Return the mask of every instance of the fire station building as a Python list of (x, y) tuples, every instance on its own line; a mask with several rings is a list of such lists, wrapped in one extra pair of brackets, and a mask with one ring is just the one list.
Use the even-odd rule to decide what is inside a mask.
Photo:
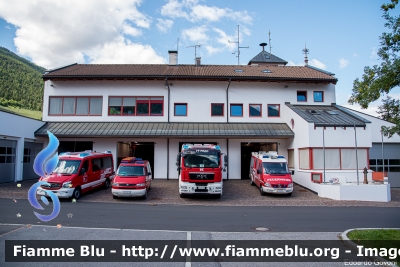
[[(335, 85), (338, 80), (332, 73), (310, 66), (286, 66), (286, 61), (263, 50), (245, 65), (204, 65), (199, 57), (193, 65), (176, 64), (177, 51), (170, 51), (169, 64), (159, 65), (124, 65), (108, 64), (104, 65), (74, 64), (46, 72), (43, 76), (45, 82), (44, 93), (43, 121), (47, 123), (34, 133), (37, 138), (47, 139), (47, 131), (51, 131), (60, 141), (59, 152), (89, 150), (102, 151), (111, 150), (114, 156), (116, 167), (122, 158), (129, 156), (139, 157), (151, 161), (154, 179), (178, 179), (175, 163), (176, 156), (183, 143), (207, 143), (218, 144), (223, 152), (228, 154), (228, 170), (224, 175), (224, 179), (248, 179), (251, 151), (276, 151), (287, 158), (290, 169), (295, 170), (293, 177), (295, 182), (318, 192), (318, 182), (328, 181), (332, 177), (348, 182), (357, 180), (356, 167), (362, 180), (364, 167), (370, 170), (371, 147), (380, 142), (373, 132), (373, 128), (380, 128), (380, 120), (374, 122), (367, 116), (349, 110), (336, 104)], [(400, 142), (397, 136), (389, 141)], [(399, 184), (400, 176), (392, 181)], [(373, 168), (379, 168), (376, 161)]]

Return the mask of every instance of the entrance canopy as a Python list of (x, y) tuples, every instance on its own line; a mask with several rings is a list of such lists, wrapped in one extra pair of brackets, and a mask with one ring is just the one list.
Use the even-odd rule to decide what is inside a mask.
[(47, 136), (47, 131), (51, 132), (58, 137), (129, 137), (158, 138), (162, 137), (171, 138), (267, 138), (289, 138), (294, 137), (293, 131), (284, 123), (182, 123), (174, 122), (170, 123), (164, 122), (145, 123), (139, 122), (48, 122), (35, 132), (35, 136)]

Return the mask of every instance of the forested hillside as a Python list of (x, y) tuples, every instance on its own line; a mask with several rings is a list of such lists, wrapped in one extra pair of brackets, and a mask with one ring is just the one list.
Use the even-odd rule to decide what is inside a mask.
[(7, 105), (16, 106), (27, 109), (36, 110), (41, 110), (42, 108), (43, 89), (44, 85), (43, 81), (41, 77), (45, 69), (17, 55), (5, 48), (0, 47), (0, 105), (7, 106)]

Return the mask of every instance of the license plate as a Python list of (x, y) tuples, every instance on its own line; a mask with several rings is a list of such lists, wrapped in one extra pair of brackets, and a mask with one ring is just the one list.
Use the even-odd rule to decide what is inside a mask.
[(124, 194), (130, 194), (132, 192), (128, 191), (123, 191)]
[(281, 192), (285, 191), (285, 189), (277, 189), (277, 191)]
[(200, 186), (198, 187), (196, 188), (198, 189), (206, 189), (206, 186)]

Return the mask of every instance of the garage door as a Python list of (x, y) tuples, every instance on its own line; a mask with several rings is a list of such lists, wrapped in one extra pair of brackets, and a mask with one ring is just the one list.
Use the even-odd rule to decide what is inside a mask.
[(36, 156), (42, 149), (42, 144), (38, 143), (26, 142), (24, 144), (23, 166), (23, 175), (22, 179), (25, 180), (36, 179), (40, 177), (34, 172), (33, 167), (34, 160)]
[(15, 178), (15, 160), (16, 146), (17, 142), (16, 141), (8, 140), (0, 140), (0, 174), (1, 172), (0, 179), (0, 183), (9, 182), (14, 182)]

